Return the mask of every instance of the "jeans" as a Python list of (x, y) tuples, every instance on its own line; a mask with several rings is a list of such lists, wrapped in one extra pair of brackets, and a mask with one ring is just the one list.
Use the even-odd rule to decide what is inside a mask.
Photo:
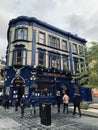
[(66, 110), (67, 115), (68, 113), (68, 103), (66, 104), (67, 103), (63, 103), (63, 113), (65, 113), (65, 108)]

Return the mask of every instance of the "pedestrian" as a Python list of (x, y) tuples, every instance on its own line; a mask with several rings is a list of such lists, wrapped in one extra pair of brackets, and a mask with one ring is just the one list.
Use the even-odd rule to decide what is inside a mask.
[(65, 113), (65, 109), (66, 107), (66, 112), (68, 115), (68, 107), (69, 101), (69, 97), (64, 90), (64, 94), (62, 99), (63, 101), (63, 113)]
[(74, 105), (73, 116), (76, 114), (76, 108), (78, 108), (80, 118), (81, 116), (80, 103), (81, 102), (80, 98), (80, 94), (76, 93), (74, 94), (73, 103)]
[(3, 103), (4, 109), (9, 109), (9, 95), (6, 95), (4, 100)]
[(8, 110), (9, 108), (9, 95), (7, 95), (6, 100), (6, 106)]
[(15, 111), (18, 111), (19, 102), (18, 99), (16, 99), (15, 104)]
[(36, 113), (36, 97), (34, 92), (33, 91), (30, 99), (31, 111), (31, 115), (32, 113), (32, 108), (34, 112), (34, 116)]
[(25, 99), (24, 95), (23, 95), (20, 101), (21, 113), (21, 119), (24, 115), (25, 103)]
[(56, 97), (56, 101), (58, 110), (58, 113), (60, 113), (60, 106), (62, 102), (62, 98), (60, 92), (61, 91), (57, 91)]

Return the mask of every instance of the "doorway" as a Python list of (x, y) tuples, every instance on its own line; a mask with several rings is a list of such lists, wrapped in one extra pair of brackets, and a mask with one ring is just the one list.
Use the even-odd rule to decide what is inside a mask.
[(13, 82), (13, 97), (18, 99), (19, 102), (20, 100), (24, 94), (25, 90), (24, 84), (24, 80), (20, 77), (18, 77), (14, 79)]

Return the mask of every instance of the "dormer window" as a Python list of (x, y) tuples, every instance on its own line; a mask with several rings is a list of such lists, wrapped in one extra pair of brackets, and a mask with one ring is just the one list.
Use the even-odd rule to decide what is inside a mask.
[(22, 28), (17, 28), (15, 31), (15, 40), (28, 40), (28, 29), (24, 27), (20, 27)]

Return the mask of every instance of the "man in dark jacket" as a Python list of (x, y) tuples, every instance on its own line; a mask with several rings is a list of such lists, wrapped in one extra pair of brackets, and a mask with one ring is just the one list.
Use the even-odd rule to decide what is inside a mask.
[(74, 96), (73, 100), (74, 108), (73, 114), (74, 116), (76, 112), (76, 108), (78, 108), (79, 114), (81, 118), (81, 116), (80, 103), (81, 99), (80, 101), (80, 94), (76, 93)]
[(25, 99), (24, 95), (23, 95), (20, 101), (21, 113), (21, 119), (24, 115), (25, 103)]
[(58, 111), (59, 114), (60, 112), (60, 107), (62, 100), (62, 98), (60, 94), (60, 91), (58, 91), (56, 96), (56, 100)]

